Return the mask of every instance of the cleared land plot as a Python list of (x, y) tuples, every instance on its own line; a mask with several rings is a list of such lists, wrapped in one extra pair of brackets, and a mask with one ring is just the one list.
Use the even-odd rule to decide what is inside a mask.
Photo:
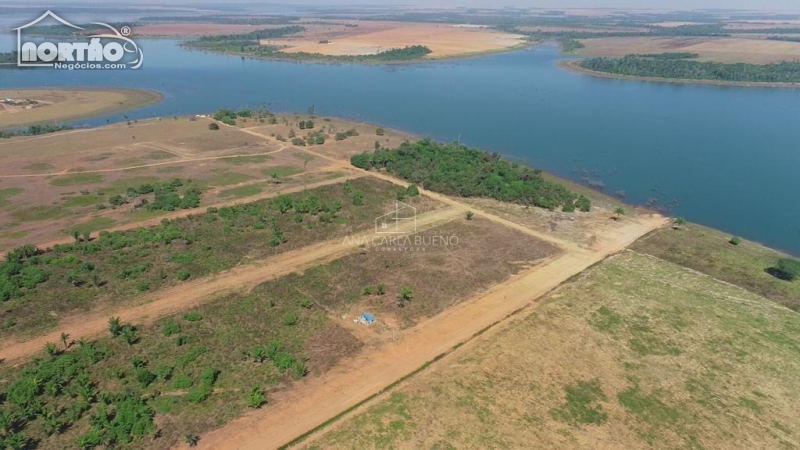
[(0, 150), (5, 155), (0, 174), (0, 251), (22, 244), (7, 233), (27, 233), (25, 242), (36, 243), (50, 242), (86, 222), (101, 217), (119, 224), (155, 217), (143, 210), (134, 211), (134, 201), (114, 209), (108, 201), (114, 195), (126, 195), (127, 189), (146, 183), (161, 182), (176, 178), (193, 181), (203, 192), (201, 205), (205, 206), (231, 200), (230, 189), (241, 188), (235, 198), (244, 198), (245, 186), (256, 195), (290, 189), (302, 183), (313, 183), (322, 179), (326, 164), (322, 159), (308, 160), (296, 150), (285, 150), (284, 144), (266, 139), (229, 127), (214, 131), (208, 129), (209, 119), (192, 120), (181, 118), (148, 121), (27, 138), (14, 138), (0, 142)]
[(791, 282), (779, 279), (769, 274), (768, 270), (776, 266), (778, 260), (789, 256), (758, 244), (742, 240), (739, 245), (734, 245), (730, 242), (732, 237), (716, 230), (692, 224), (680, 230), (665, 229), (657, 231), (639, 240), (632, 246), (634, 250), (655, 256), (709, 275), (713, 277), (736, 285), (795, 310), (800, 310), (800, 281)]
[(524, 36), (507, 33), (481, 28), (463, 27), (447, 24), (386, 23), (384, 29), (361, 33), (359, 28), (355, 28), (348, 34), (327, 39), (328, 43), (321, 43), (320, 40), (296, 38), (289, 40), (275, 40), (275, 44), (288, 46), (281, 51), (288, 53), (315, 53), (332, 56), (359, 55), (370, 55), (397, 48), (418, 45), (427, 46), (432, 52), (425, 58), (437, 58), (502, 50), (520, 45), (525, 42)]
[(800, 59), (800, 43), (759, 39), (721, 38), (701, 37), (610, 37), (580, 40), (586, 48), (576, 50), (576, 54), (588, 56), (620, 57), (631, 54), (678, 53), (686, 52), (699, 54), (698, 61), (712, 61), (726, 63), (739, 63), (766, 64)]
[(724, 448), (774, 449), (796, 447), (800, 419), (796, 412), (800, 383), (793, 374), (800, 368), (800, 316), (761, 297), (666, 262), (628, 252), (598, 266), (572, 284), (562, 288), (528, 316), (459, 349), (456, 354), (304, 446), (308, 448)]
[[(122, 305), (141, 300), (146, 293), (222, 271), (250, 261), (257, 261), (332, 238), (374, 229), (374, 218), (393, 209), (396, 187), (389, 183), (371, 179), (356, 179), (346, 183), (322, 187), (309, 191), (241, 205), (211, 210), (205, 213), (165, 222), (157, 226), (101, 235), (90, 240), (56, 246), (43, 254), (23, 258), (19, 265), (4, 265), (3, 269), (12, 271), (0, 290), (7, 298), (3, 305), (1, 336), (36, 334), (56, 325), (61, 318), (104, 305)], [(438, 204), (424, 197), (407, 200), (421, 213), (434, 209)]]
[(37, 104), (22, 107), (4, 104), (0, 104), (0, 129), (8, 129), (21, 128), (36, 124), (57, 123), (93, 117), (130, 110), (158, 102), (162, 98), (160, 94), (150, 91), (118, 89), (113, 90), (69, 89), (24, 89), (20, 90), (0, 90), (0, 100), (12, 99), (17, 101), (34, 100)]
[[(368, 252), (350, 255), (327, 265), (308, 270), (296, 284), (305, 288), (303, 292), (334, 315), (354, 318), (367, 311), (379, 318), (379, 325), (394, 329), (410, 327), (468, 298), (475, 293), (505, 280), (511, 275), (536, 265), (559, 251), (556, 247), (515, 230), (506, 230), (502, 233), (495, 233), (497, 225), (485, 219), (462, 219), (419, 233), (397, 243), (370, 248)], [(404, 288), (410, 289), (412, 297), (405, 301), (400, 296)], [(377, 236), (370, 240), (370, 245), (383, 243), (383, 237)]]

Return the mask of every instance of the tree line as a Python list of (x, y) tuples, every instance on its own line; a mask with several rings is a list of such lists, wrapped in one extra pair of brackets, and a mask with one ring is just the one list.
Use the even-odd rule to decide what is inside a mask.
[(590, 211), (592, 202), (584, 196), (573, 193), (560, 184), (545, 180), (541, 171), (504, 160), (497, 154), (457, 145), (437, 143), (426, 139), (412, 144), (407, 142), (395, 149), (378, 149), (371, 153), (367, 152), (353, 156), (350, 161), (354, 166), (364, 169), (381, 169), (433, 191), (465, 197), (490, 197), (498, 200), (536, 206), (553, 210), (560, 208), (568, 213), (577, 210)]
[(730, 64), (714, 62), (703, 62), (672, 58), (654, 58), (629, 55), (622, 58), (593, 58), (584, 60), (579, 63), (580, 67), (589, 70), (606, 73), (628, 76), (684, 79), (741, 82), (794, 83), (800, 82), (800, 62), (785, 62), (763, 65), (740, 63)]

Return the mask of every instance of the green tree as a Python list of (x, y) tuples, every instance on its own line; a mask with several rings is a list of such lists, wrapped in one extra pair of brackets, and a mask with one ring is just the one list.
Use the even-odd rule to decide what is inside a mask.
[(466, 220), (473, 220), (474, 216), (474, 212), (470, 211), (467, 211), (466, 216)]
[(208, 125), (208, 129), (214, 131), (219, 130), (220, 128), (218, 124), (214, 122), (213, 122)]
[(190, 447), (195, 447), (198, 445), (200, 438), (197, 434), (191, 433), (184, 435), (184, 442)]
[(618, 220), (621, 219), (622, 216), (626, 215), (626, 213), (625, 209), (621, 207), (617, 207), (614, 211), (614, 220)]
[(789, 281), (793, 281), (800, 278), (800, 261), (792, 259), (787, 258), (783, 258), (778, 261), (776, 268), (777, 276), (782, 279)]
[(80, 231), (76, 230), (73, 230), (71, 233), (72, 236), (76, 242), (80, 242)]
[(385, 284), (381, 283), (377, 285), (376, 290), (377, 294), (382, 296), (383, 295), (386, 293), (386, 288)]

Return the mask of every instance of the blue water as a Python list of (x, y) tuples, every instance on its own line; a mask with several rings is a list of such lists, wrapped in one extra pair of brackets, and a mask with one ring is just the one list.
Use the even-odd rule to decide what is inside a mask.
[[(260, 61), (181, 50), (176, 41), (142, 41), (146, 62), (140, 71), (110, 71), (0, 70), (0, 88), (71, 85), (105, 86), (156, 89), (166, 96), (162, 103), (127, 114), (132, 118), (211, 112), (220, 107), (266, 107), (277, 112), (302, 111), (315, 104), (317, 113), (373, 122), (444, 141), (456, 140), (517, 159), (564, 177), (603, 184), (607, 193), (626, 191), (628, 202), (642, 204), (655, 198), (673, 214), (800, 255), (800, 212), (796, 198), (800, 190), (800, 90), (787, 90), (678, 85), (597, 79), (561, 70), (554, 64), (560, 57), (553, 46), (473, 59), (406, 66), (360, 66)], [(85, 122), (94, 125), (121, 119), (113, 116)]]

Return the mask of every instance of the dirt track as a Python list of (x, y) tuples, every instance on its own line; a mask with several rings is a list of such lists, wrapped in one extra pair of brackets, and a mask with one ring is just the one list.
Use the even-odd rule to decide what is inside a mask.
[(546, 263), (521, 274), (502, 284), (429, 320), (406, 332), (402, 340), (382, 346), (368, 349), (355, 357), (343, 362), (325, 376), (308, 379), (289, 390), (273, 395), (267, 408), (248, 414), (225, 427), (203, 436), (198, 449), (273, 449), (287, 444), (330, 419), (378, 393), (396, 381), (412, 373), (439, 356), (447, 353), (458, 344), (470, 340), (476, 333), (503, 320), (513, 313), (529, 305), (573, 276), (611, 255), (622, 250), (639, 237), (653, 229), (666, 224), (663, 217), (650, 217), (639, 223), (630, 222), (619, 235), (602, 240), (597, 252), (577, 250), (568, 251)]
[[(288, 443), (420, 368), (433, 359), (451, 351), (455, 345), (470, 340), (477, 333), (504, 320), (511, 314), (529, 305), (568, 279), (610, 255), (620, 251), (644, 234), (665, 224), (665, 218), (656, 215), (623, 220), (615, 230), (599, 236), (592, 249), (586, 249), (463, 204), (454, 199), (420, 189), (421, 193), (449, 205), (449, 209), (424, 214), (417, 218), (417, 229), (426, 228), (461, 217), (469, 209), (486, 218), (562, 247), (563, 252), (539, 266), (526, 271), (406, 331), (400, 341), (368, 348), (356, 357), (345, 361), (324, 376), (306, 379), (290, 389), (273, 395), (267, 408), (244, 416), (221, 429), (202, 435), (199, 448), (218, 449), (239, 448), (256, 449), (275, 448)], [(339, 241), (325, 242), (274, 257), (257, 265), (252, 264), (153, 294), (148, 303), (120, 310), (103, 310), (65, 320), (55, 332), (21, 343), (5, 343), (0, 350), (0, 359), (21, 360), (41, 350), (47, 341), (58, 341), (61, 331), (70, 333), (75, 339), (104, 333), (109, 316), (119, 316), (122, 320), (137, 323), (150, 322), (215, 299), (228, 292), (246, 290), (266, 281), (343, 256), (358, 249)], [(407, 184), (382, 173), (356, 171), (347, 163), (304, 148), (297, 148), (330, 161), (330, 168), (345, 169), (357, 176), (372, 176), (402, 185)], [(250, 134), (267, 137), (251, 130), (243, 129)], [(249, 202), (254, 198), (246, 198), (236, 202)], [(321, 183), (336, 183), (339, 179)]]
[[(458, 344), (468, 341), (481, 331), (502, 321), (512, 314), (531, 304), (575, 275), (610, 256), (623, 250), (640, 237), (666, 224), (668, 219), (658, 215), (644, 216), (624, 221), (613, 231), (600, 236), (591, 249), (586, 249), (482, 211), (477, 212), (485, 218), (560, 246), (565, 251), (542, 264), (518, 275), (406, 331), (399, 341), (368, 348), (358, 355), (343, 362), (324, 376), (306, 379), (292, 388), (272, 395), (269, 406), (262, 410), (252, 412), (220, 429), (203, 435), (198, 449), (244, 449), (261, 450), (281, 447), (382, 391), (395, 382), (411, 374), (439, 356), (447, 354)], [(451, 206), (460, 211), (476, 209), (448, 197), (420, 189), (421, 193)], [(306, 152), (328, 160), (335, 166), (346, 166), (343, 162), (320, 153), (303, 148)], [(407, 183), (381, 173), (365, 172), (371, 176), (403, 185)], [(258, 133), (244, 129), (250, 134), (262, 136)]]

